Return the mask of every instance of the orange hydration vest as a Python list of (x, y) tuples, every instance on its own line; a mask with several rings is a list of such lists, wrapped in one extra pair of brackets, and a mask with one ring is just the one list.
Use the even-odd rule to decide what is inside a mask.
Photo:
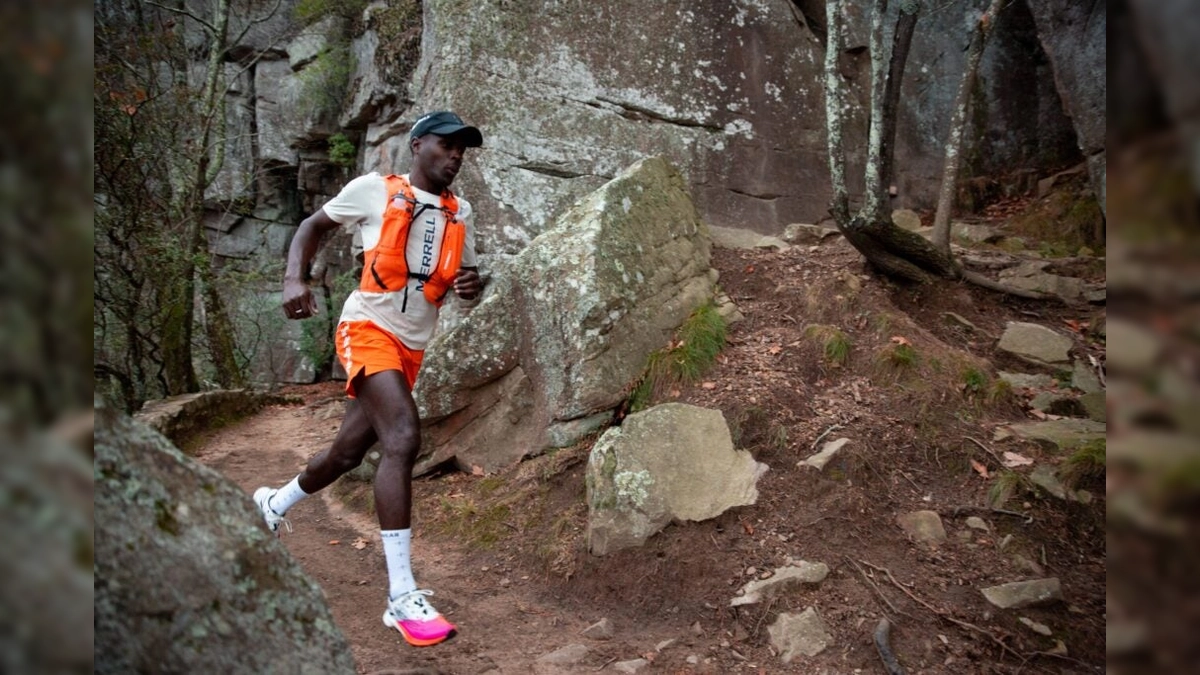
[(359, 289), (365, 292), (377, 293), (407, 291), (408, 278), (417, 278), (424, 283), (423, 294), (434, 305), (440, 307), (445, 295), (452, 285), (459, 269), (466, 232), (465, 224), (458, 217), (458, 200), (448, 188), (442, 192), (440, 209), (445, 214), (446, 224), (436, 265), (425, 275), (409, 268), (406, 256), (409, 231), (414, 217), (426, 209), (437, 208), (417, 201), (410, 182), (402, 176), (390, 175), (385, 177), (389, 200), (383, 216), (381, 236), (377, 246), (364, 254), (364, 266)]

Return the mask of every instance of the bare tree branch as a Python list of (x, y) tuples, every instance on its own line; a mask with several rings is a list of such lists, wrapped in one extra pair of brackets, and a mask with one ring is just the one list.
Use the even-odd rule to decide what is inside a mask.
[(969, 45), (965, 69), (956, 95), (948, 138), (946, 142), (943, 175), (934, 220), (932, 240), (935, 246), (949, 254), (950, 248), (950, 218), (955, 198), (957, 178), (961, 164), (961, 150), (971, 89), (973, 88), (986, 41), (995, 23), (996, 17), (1004, 0), (993, 0), (975, 26)]
[(874, 0), (872, 7), (872, 28), (870, 36), (871, 86), (870, 107), (870, 123), (868, 136), (867, 159), (865, 170), (865, 186), (864, 203), (859, 215), (867, 222), (877, 222), (883, 217), (885, 188), (881, 181), (881, 155), (884, 135), (885, 113), (884, 103), (888, 77), (887, 65), (889, 61), (884, 39), (884, 21), (887, 9), (887, 0)]
[(843, 146), (843, 96), (838, 64), (841, 51), (843, 26), (841, 0), (827, 0), (826, 10), (827, 18), (827, 35), (825, 61), (826, 120), (828, 135), (828, 150), (832, 192), (831, 212), (839, 229), (846, 227), (850, 221), (848, 192), (845, 174), (845, 158)]
[(180, 8), (172, 7), (150, 0), (145, 0), (146, 4), (159, 8), (166, 11), (184, 16), (202, 25), (210, 34), (214, 35), (217, 33), (217, 29), (213, 24), (190, 11), (185, 8)]

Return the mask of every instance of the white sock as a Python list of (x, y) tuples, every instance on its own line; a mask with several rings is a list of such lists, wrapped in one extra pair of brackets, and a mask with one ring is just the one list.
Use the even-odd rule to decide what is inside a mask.
[(268, 501), (268, 507), (278, 515), (282, 516), (294, 505), (309, 495), (299, 486), (299, 475), (286, 485), (280, 488)]
[(393, 599), (403, 594), (417, 589), (411, 566), (411, 528), (400, 530), (381, 530), (381, 536), (387, 565), (389, 580), (389, 599)]

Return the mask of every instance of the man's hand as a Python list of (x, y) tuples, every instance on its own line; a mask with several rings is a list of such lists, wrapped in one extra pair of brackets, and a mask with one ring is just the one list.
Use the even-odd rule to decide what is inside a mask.
[(476, 299), (479, 295), (483, 288), (483, 281), (475, 268), (461, 268), (458, 272), (454, 281), (453, 288), (457, 296), (462, 299), (468, 301)]
[(310, 317), (315, 315), (317, 311), (316, 300), (307, 284), (301, 281), (293, 279), (284, 279), (282, 308), (288, 319), (296, 320)]

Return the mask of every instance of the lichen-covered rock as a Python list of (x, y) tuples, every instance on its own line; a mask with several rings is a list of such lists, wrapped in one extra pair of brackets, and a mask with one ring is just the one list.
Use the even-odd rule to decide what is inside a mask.
[(684, 404), (668, 403), (626, 417), (622, 426), (607, 430), (591, 449), (586, 477), (589, 513), (587, 537), (589, 550), (597, 556), (640, 544), (672, 521), (698, 521), (713, 518), (733, 507), (754, 504), (758, 497), (756, 482), (768, 467), (755, 461), (748, 452), (735, 450), (722, 412)]
[(439, 335), (429, 344), (415, 393), (423, 419), (429, 422), (418, 473), (455, 456), (460, 466), (495, 470), (549, 447), (563, 447), (604, 426), (644, 367), (649, 353), (661, 347), (691, 312), (712, 298), (716, 273), (709, 267), (711, 243), (678, 173), (665, 160), (653, 158), (638, 162), (564, 214), (553, 229), (540, 236), (504, 266), (508, 272), (491, 282), (483, 300), (455, 325)]
[(95, 673), (164, 672), (225, 673), (355, 673), (349, 644), (335, 625), (319, 587), (307, 577), (279, 541), (267, 531), (249, 497), (216, 472), (183, 455), (160, 434), (111, 409), (96, 406), (94, 479), (95, 485)]
[[(0, 563), (0, 673), (85, 673), (92, 666), (95, 631), (91, 606), (86, 602), (94, 594), (92, 481), (87, 471), (87, 450), (71, 446), (52, 436), (34, 432), (12, 437), (6, 424), (0, 421), (0, 453), (5, 467), (0, 473), (0, 540), (5, 544)], [(79, 431), (86, 433), (86, 419), (80, 419)], [(13, 411), (0, 407), (0, 415), (7, 417)]]

